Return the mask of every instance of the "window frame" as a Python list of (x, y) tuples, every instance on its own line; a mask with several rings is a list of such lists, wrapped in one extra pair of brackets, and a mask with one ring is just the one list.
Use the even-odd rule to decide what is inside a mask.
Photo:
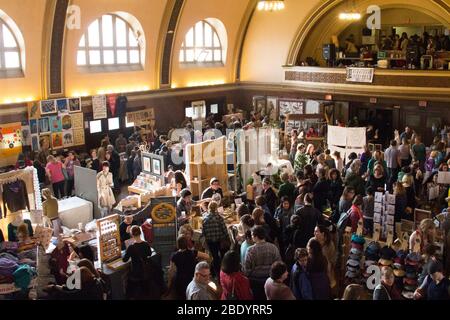
[[(79, 41), (77, 46), (76, 57), (76, 64), (79, 71), (96, 72), (115, 72), (138, 71), (144, 70), (143, 65), (142, 48), (138, 38), (136, 39), (137, 45), (136, 47), (130, 45), (130, 31), (134, 34), (136, 34), (135, 30), (127, 20), (116, 14), (110, 13), (106, 13), (97, 18), (89, 24)], [(103, 43), (103, 20), (104, 16), (112, 16), (112, 46), (105, 46)], [(125, 23), (126, 31), (126, 46), (117, 46), (117, 34), (116, 21), (120, 20)], [(98, 27), (99, 45), (91, 47), (89, 44), (89, 27), (96, 22), (98, 23)], [(99, 51), (100, 55), (100, 64), (90, 64), (90, 51)], [(114, 63), (110, 64), (104, 64), (104, 51), (112, 51), (114, 56)], [(127, 59), (127, 63), (117, 63), (118, 53), (120, 50), (126, 51)], [(131, 55), (131, 51), (135, 50), (139, 51), (138, 52), (139, 63), (130, 63)], [(78, 65), (78, 55), (80, 51), (84, 51), (85, 59), (85, 65)], [(80, 47), (80, 42), (84, 36), (84, 47)]]
[[(192, 27), (188, 29), (180, 48), (180, 53), (178, 56), (178, 58), (180, 65), (189, 67), (190, 66), (206, 66), (204, 67), (213, 66), (224, 66), (224, 54), (223, 45), (218, 32), (216, 28), (209, 22), (205, 20), (202, 20), (195, 23)], [(189, 50), (193, 50), (195, 55), (196, 50), (208, 51), (212, 51), (212, 61), (198, 61), (194, 56), (194, 61), (186, 61), (186, 52)], [(199, 47), (196, 46), (197, 41), (196, 34), (196, 28), (199, 23), (201, 23), (202, 29), (202, 33), (203, 37), (202, 42), (203, 46)], [(211, 36), (211, 46), (206, 46), (205, 43), (205, 25), (208, 25), (212, 29)], [(193, 29), (193, 46), (186, 46), (186, 40), (188, 33)], [(214, 59), (214, 51), (220, 50), (220, 61)], [(219, 43), (219, 47), (214, 47), (214, 36), (217, 36)], [(183, 61), (180, 60), (181, 53), (183, 56)]]
[[(19, 42), (15, 33), (14, 32), (3, 19), (0, 18), (0, 78), (13, 78), (24, 77), (22, 55), (21, 48)], [(15, 68), (6, 68), (6, 61), (5, 54), (8, 52), (17, 53), (19, 60), (19, 67)], [(6, 27), (11, 34), (15, 42), (16, 46), (15, 48), (8, 48), (4, 46), (4, 40), (3, 27)]]

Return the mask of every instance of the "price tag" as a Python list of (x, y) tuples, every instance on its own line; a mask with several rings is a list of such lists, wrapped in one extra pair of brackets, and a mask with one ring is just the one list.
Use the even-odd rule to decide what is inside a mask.
[(358, 222), (357, 233), (356, 231), (357, 235), (362, 236), (363, 234), (363, 219), (360, 219)]
[(418, 253), (420, 253), (421, 240), (420, 238), (416, 238), (413, 250), (413, 252)]

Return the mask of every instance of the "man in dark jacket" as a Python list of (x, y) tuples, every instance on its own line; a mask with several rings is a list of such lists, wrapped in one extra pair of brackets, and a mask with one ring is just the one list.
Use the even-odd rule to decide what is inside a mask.
[(319, 180), (318, 181), (313, 188), (314, 202), (314, 207), (321, 212), (323, 212), (324, 206), (325, 208), (327, 204), (327, 200), (330, 192), (330, 186), (329, 182), (326, 178), (326, 170), (324, 169), (319, 169), (318, 172), (318, 176)]
[(115, 191), (120, 189), (119, 182), (120, 162), (120, 156), (117, 151), (116, 151), (112, 145), (108, 145), (107, 150), (107, 151), (111, 153), (110, 168), (113, 175), (114, 183), (114, 187)]
[(273, 190), (272, 187), (272, 181), (268, 178), (264, 178), (263, 181), (263, 188), (262, 195), (265, 197), (267, 206), (269, 209), (272, 216), (273, 216), (278, 205), (278, 200), (277, 196)]
[(324, 220), (321, 212), (313, 207), (313, 194), (309, 193), (305, 195), (304, 202), (305, 206), (299, 209), (295, 214), (299, 216), (300, 220), (299, 227), (300, 228), (299, 235), (300, 238), (298, 243), (300, 248), (306, 248), (308, 242), (314, 235), (314, 230), (317, 225), (322, 224)]

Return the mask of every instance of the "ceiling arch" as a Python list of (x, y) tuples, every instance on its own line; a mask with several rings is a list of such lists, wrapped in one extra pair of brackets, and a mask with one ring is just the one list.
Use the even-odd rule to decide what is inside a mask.
[[(330, 41), (325, 39), (338, 31), (345, 30), (351, 23), (347, 22), (343, 22), (338, 19), (338, 12), (348, 9), (348, 1), (344, 0), (328, 0), (310, 12), (308, 19), (300, 25), (292, 42), (286, 62), (286, 65), (294, 65), (298, 57), (303, 58), (307, 56), (314, 56), (314, 51), (324, 43)], [(399, 8), (406, 7), (420, 11), (432, 17), (446, 26), (450, 26), (450, 5), (442, 0), (383, 0), (378, 3), (381, 9)], [(371, 0), (362, 0), (355, 3), (354, 10), (365, 15), (367, 7), (373, 4)]]

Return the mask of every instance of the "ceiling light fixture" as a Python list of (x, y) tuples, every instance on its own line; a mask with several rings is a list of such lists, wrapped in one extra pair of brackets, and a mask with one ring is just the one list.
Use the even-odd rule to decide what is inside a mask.
[(261, 0), (258, 2), (257, 9), (260, 11), (279, 11), (284, 9), (285, 7), (285, 5), (284, 0), (275, 0), (277, 1), (271, 0)]
[(349, 21), (357, 21), (361, 19), (362, 17), (360, 13), (356, 12), (355, 7), (355, 2), (354, 0), (351, 6), (351, 10), (348, 10), (348, 8), (351, 5), (347, 4), (347, 10), (339, 14), (339, 18), (340, 20)]
[(341, 20), (354, 21), (359, 20), (361, 19), (361, 15), (360, 13), (350, 12), (343, 12), (345, 13), (340, 13), (339, 18)]

